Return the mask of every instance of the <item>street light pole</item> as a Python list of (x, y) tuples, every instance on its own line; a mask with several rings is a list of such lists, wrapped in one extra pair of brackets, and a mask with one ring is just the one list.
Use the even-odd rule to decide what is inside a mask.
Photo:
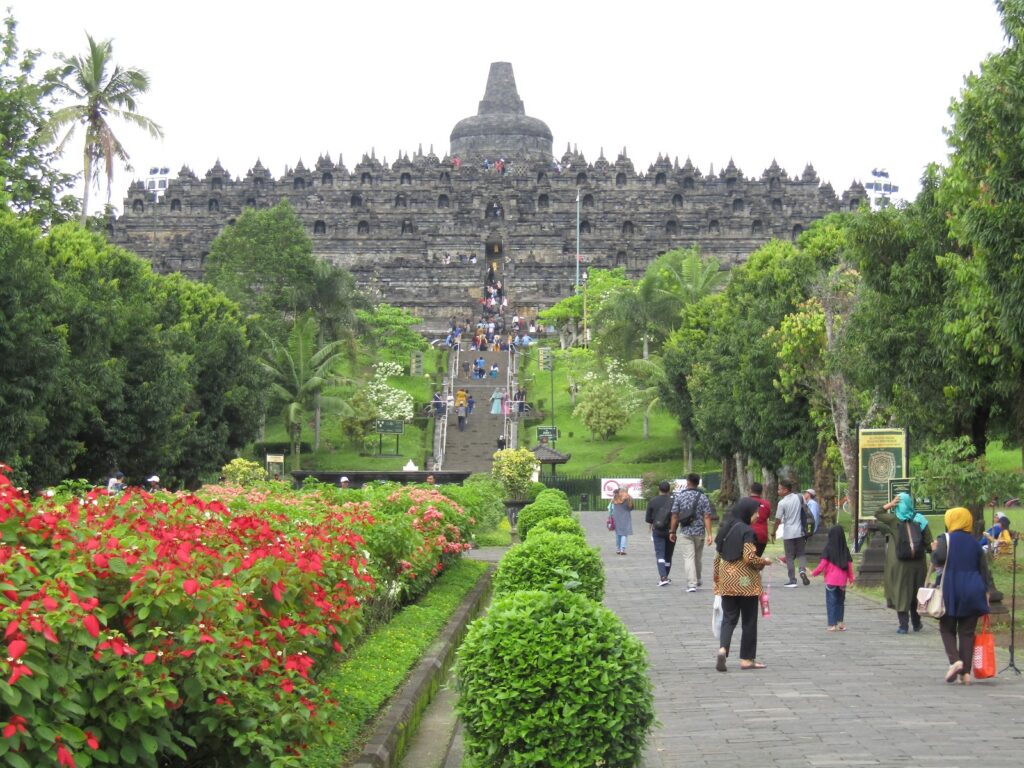
[(576, 269), (575, 290), (578, 294), (580, 281), (580, 202), (580, 187), (577, 188), (576, 209)]
[(585, 270), (582, 275), (583, 281), (583, 346), (589, 349), (588, 322), (587, 299), (588, 289), (588, 274)]

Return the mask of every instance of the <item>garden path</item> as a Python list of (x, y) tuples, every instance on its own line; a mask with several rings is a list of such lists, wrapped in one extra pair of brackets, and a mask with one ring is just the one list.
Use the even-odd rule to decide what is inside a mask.
[[(604, 528), (605, 513), (584, 513), (583, 522), (591, 544), (600, 547), (606, 567), (606, 604), (648, 648), (659, 727), (652, 733), (643, 768), (670, 768), (733, 765), (795, 767), (916, 765), (920, 767), (1019, 766), (1024, 760), (1024, 679), (1011, 671), (967, 687), (946, 684), (943, 679), (947, 666), (935, 621), (927, 620), (920, 634), (897, 635), (895, 613), (861, 595), (848, 594), (845, 632), (827, 632), (822, 579), (812, 579), (811, 587), (780, 588), (785, 579), (782, 565), (770, 566), (772, 617), (758, 622), (758, 657), (769, 666), (764, 671), (740, 671), (734, 657), (726, 674), (715, 671), (716, 641), (710, 629), (712, 548), (704, 549), (704, 587), (696, 593), (686, 593), (680, 558), (673, 585), (659, 589), (652, 545), (638, 510), (627, 557), (616, 557), (612, 535)], [(999, 670), (1009, 660), (1000, 653)]]

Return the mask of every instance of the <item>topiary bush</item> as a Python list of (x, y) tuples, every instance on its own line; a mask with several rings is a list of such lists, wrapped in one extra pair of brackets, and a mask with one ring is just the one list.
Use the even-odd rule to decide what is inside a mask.
[(592, 599), (600, 601), (604, 593), (605, 577), (599, 550), (589, 547), (577, 537), (570, 534), (537, 532), (526, 542), (509, 550), (502, 559), (494, 576), (494, 593), (498, 595), (523, 590), (560, 590), (568, 586)]
[(518, 516), (517, 529), (521, 538), (525, 539), (528, 535), (531, 528), (543, 519), (561, 516), (572, 517), (572, 510), (566, 502), (550, 497), (546, 499), (539, 499), (523, 507)]
[(552, 516), (540, 520), (530, 528), (530, 532), (535, 536), (541, 532), (560, 533), (575, 536), (585, 541), (586, 536), (582, 526), (574, 517), (560, 516)]
[(221, 473), (225, 483), (246, 487), (252, 486), (267, 479), (267, 474), (262, 465), (254, 461), (250, 461), (242, 458), (236, 458), (222, 467)]
[(562, 489), (546, 487), (539, 492), (534, 500), (535, 501), (543, 499), (553, 499), (560, 500), (571, 508), (567, 494)]
[(458, 713), (464, 722), (466, 754), (478, 765), (499, 768), (545, 766), (549, 768), (579, 768), (586, 766), (633, 768), (639, 764), (654, 719), (652, 687), (647, 674), (647, 657), (643, 646), (611, 611), (577, 593), (525, 591), (498, 598), (486, 616), (472, 623), (459, 653), (457, 667)]

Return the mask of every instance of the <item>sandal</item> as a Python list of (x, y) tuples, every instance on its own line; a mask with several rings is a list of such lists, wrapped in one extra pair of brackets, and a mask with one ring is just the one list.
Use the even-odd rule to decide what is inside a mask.
[(757, 670), (766, 669), (766, 664), (756, 661), (750, 664), (746, 664), (741, 663), (740, 668), (742, 670)]
[(837, 631), (846, 631), (847, 629), (848, 628), (844, 625), (846, 624), (839, 623), (841, 624), (836, 625)]
[(963, 661), (958, 660), (952, 664), (951, 664), (945, 676), (945, 681), (948, 683), (953, 683), (963, 668)]
[(716, 666), (716, 670), (720, 672), (727, 672), (726, 661), (726, 654), (722, 653), (717, 654)]
[(834, 625), (832, 625), (827, 627), (827, 631), (833, 632), (837, 631), (838, 627)]

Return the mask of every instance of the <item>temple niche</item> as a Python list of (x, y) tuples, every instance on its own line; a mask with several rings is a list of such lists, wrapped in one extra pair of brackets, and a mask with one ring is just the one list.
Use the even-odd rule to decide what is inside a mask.
[(160, 273), (177, 272), (199, 279), (212, 239), (247, 208), (269, 207), (286, 198), (309, 230), (316, 256), (350, 270), (363, 290), (382, 301), (407, 307), (422, 317), (428, 330), (467, 310), (467, 298), (478, 293), (489, 258), (500, 253), (512, 304), (527, 316), (560, 300), (575, 278), (576, 192), (582, 197), (581, 255), (587, 264), (599, 267), (623, 266), (637, 278), (657, 256), (671, 249), (696, 245), (730, 267), (771, 239), (790, 240), (829, 212), (855, 209), (867, 196), (858, 183), (838, 197), (809, 164), (799, 176), (790, 176), (773, 160), (759, 177), (747, 177), (731, 160), (716, 174), (662, 155), (643, 172), (638, 172), (624, 147), (612, 163), (603, 153), (592, 163), (570, 145), (556, 158), (551, 131), (543, 121), (526, 114), (510, 62), (492, 63), (477, 114), (458, 121), (451, 132), (449, 151), (440, 158), (432, 148), (401, 155), (392, 163), (381, 162), (371, 151), (349, 171), (341, 159), (321, 156), (309, 170), (300, 162), (276, 180), (258, 160), (243, 178), (234, 178), (218, 162), (201, 178), (184, 166), (159, 200), (151, 200), (141, 182), (130, 185), (121, 216), (106, 229), (110, 240), (149, 259)]

